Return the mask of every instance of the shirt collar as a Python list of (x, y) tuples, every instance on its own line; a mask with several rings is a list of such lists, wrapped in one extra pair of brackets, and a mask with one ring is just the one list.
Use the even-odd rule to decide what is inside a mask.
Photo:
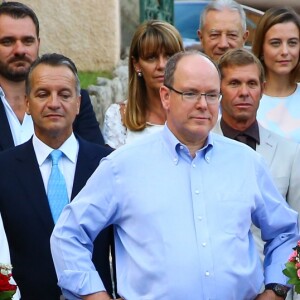
[[(189, 152), (187, 146), (180, 142), (168, 127), (167, 123), (166, 123), (163, 130), (162, 131), (163, 136), (165, 140), (169, 151), (172, 157), (175, 164), (177, 164), (180, 156), (181, 151), (185, 153), (185, 157), (188, 154), (190, 157)], [(209, 163), (210, 157), (210, 152), (213, 147), (213, 134), (209, 133), (204, 146), (196, 152), (196, 156), (198, 153), (202, 152), (205, 158)]]
[[(64, 153), (65, 157), (67, 157), (71, 162), (76, 163), (77, 158), (78, 154), (79, 146), (78, 142), (73, 133), (72, 133), (70, 137), (63, 143), (59, 149), (60, 150)], [(54, 149), (50, 147), (44, 143), (34, 134), (33, 136), (33, 140), (32, 140), (37, 159), (39, 166), (41, 166), (49, 156), (49, 155)]]
[(220, 124), (222, 131), (224, 135), (225, 136), (232, 139), (236, 139), (237, 136), (241, 134), (247, 135), (248, 136), (255, 140), (257, 144), (260, 144), (260, 141), (258, 123), (256, 119), (247, 129), (243, 131), (239, 131), (235, 129), (230, 126), (221, 118)]
[(4, 97), (5, 99), (5, 95), (4, 91), (0, 85), (0, 97)]

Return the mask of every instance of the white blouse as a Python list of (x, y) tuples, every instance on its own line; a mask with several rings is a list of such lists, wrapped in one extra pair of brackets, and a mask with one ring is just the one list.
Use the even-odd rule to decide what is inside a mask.
[(103, 137), (106, 144), (115, 149), (118, 148), (126, 143), (131, 143), (132, 141), (162, 129), (164, 125), (153, 124), (147, 122), (147, 126), (144, 130), (140, 131), (132, 131), (128, 129), (123, 125), (120, 110), (120, 104), (113, 103), (115, 104), (110, 105), (105, 114), (104, 122), (102, 130)]

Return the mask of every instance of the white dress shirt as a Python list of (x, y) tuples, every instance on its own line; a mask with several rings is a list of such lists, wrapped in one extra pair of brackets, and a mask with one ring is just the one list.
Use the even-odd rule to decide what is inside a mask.
[(1, 100), (3, 103), (6, 115), (8, 119), (9, 124), (12, 134), (15, 146), (23, 143), (29, 140), (33, 134), (34, 130), (33, 123), (31, 116), (25, 113), (24, 116), (23, 122), (21, 123), (8, 102), (5, 97), (5, 94), (2, 88), (0, 86), (0, 94)]

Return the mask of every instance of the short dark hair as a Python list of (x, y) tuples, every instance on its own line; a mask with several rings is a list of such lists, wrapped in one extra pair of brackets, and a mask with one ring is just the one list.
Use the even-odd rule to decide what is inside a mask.
[(22, 3), (13, 1), (11, 2), (3, 2), (0, 6), (0, 16), (3, 15), (7, 15), (15, 19), (22, 19), (26, 17), (30, 17), (35, 25), (37, 37), (39, 37), (39, 22), (37, 17), (34, 11), (29, 7)]
[(29, 95), (31, 91), (31, 79), (32, 73), (37, 66), (42, 64), (51, 66), (56, 67), (61, 66), (65, 66), (69, 68), (71, 70), (75, 77), (75, 87), (77, 96), (81, 95), (80, 94), (80, 81), (78, 75), (77, 69), (75, 63), (69, 58), (61, 54), (53, 53), (47, 53), (36, 59), (34, 62), (31, 66), (25, 82), (26, 94), (27, 95)]

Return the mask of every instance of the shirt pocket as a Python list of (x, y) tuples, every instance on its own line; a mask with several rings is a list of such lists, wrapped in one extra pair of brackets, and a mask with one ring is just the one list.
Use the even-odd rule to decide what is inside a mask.
[(245, 239), (249, 232), (252, 223), (251, 218), (251, 206), (249, 202), (243, 201), (241, 195), (241, 202), (233, 201), (219, 201), (215, 203), (216, 205), (215, 214), (216, 212), (216, 219), (218, 224), (219, 230), (235, 236), (241, 239)]

